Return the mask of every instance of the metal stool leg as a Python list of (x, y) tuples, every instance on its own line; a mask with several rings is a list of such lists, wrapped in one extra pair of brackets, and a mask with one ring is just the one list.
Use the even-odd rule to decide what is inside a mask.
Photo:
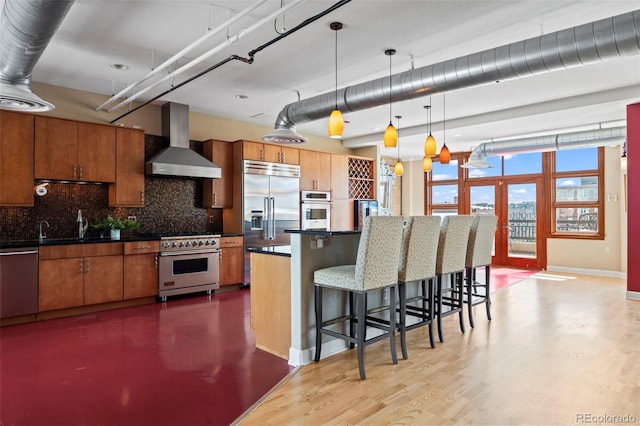
[(315, 309), (316, 331), (316, 343), (314, 361), (319, 362), (321, 354), (321, 349), (322, 335), (321, 331), (322, 325), (322, 287), (317, 285), (315, 287)]

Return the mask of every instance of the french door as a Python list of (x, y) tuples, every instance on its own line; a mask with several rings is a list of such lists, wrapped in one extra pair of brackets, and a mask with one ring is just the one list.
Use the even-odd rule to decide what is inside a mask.
[(546, 260), (546, 241), (543, 235), (542, 214), (537, 214), (537, 210), (542, 205), (541, 178), (509, 178), (502, 177), (493, 179), (488, 178), (481, 181), (467, 181), (469, 192), (469, 214), (496, 214), (498, 218), (492, 261), (495, 265), (513, 266), (542, 269)]

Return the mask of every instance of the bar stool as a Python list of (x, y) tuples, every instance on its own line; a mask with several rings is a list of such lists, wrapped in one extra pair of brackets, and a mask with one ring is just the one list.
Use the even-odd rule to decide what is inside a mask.
[[(322, 338), (323, 334), (342, 339), (357, 347), (360, 378), (366, 380), (364, 364), (364, 346), (386, 338), (389, 339), (393, 364), (397, 364), (397, 357), (395, 345), (396, 313), (395, 309), (389, 309), (389, 321), (387, 325), (367, 320), (367, 294), (372, 291), (389, 288), (390, 306), (396, 307), (395, 290), (397, 281), (404, 220), (403, 216), (367, 216), (360, 238), (355, 265), (340, 265), (314, 271), (315, 298), (316, 340), (315, 362), (320, 361)], [(328, 320), (322, 320), (323, 287), (348, 292), (350, 301), (348, 315)], [(349, 322), (349, 336), (326, 327), (341, 322)], [(368, 326), (378, 328), (384, 332), (381, 334), (366, 340), (366, 330)]]
[[(476, 215), (470, 229), (465, 265), (466, 271), (466, 280), (465, 297), (464, 301), (468, 307), (468, 311), (469, 323), (472, 328), (474, 327), (472, 308), (475, 304), (485, 303), (488, 321), (491, 317), (490, 307), (491, 303), (490, 296), (490, 268), (493, 245), (498, 219), (496, 215)], [(482, 284), (476, 280), (476, 269), (479, 267), (485, 267), (485, 280)], [(484, 289), (482, 292), (478, 292), (478, 287)]]
[[(463, 275), (465, 268), (466, 253), (470, 229), (473, 217), (465, 215), (445, 216), (441, 224), (436, 265), (437, 286), (436, 291), (436, 310), (439, 340), (443, 343), (442, 318), (458, 312), (461, 332), (465, 332), (463, 316)], [(451, 274), (451, 287), (443, 288), (442, 282), (443, 275)], [(443, 306), (449, 307), (449, 311), (443, 311)]]
[[(399, 327), (403, 360), (408, 358), (406, 343), (406, 331), (428, 324), (430, 346), (435, 347), (433, 336), (434, 299), (434, 287), (433, 283), (436, 272), (436, 262), (441, 221), (440, 216), (410, 216), (405, 223), (398, 276), (399, 310), (400, 310)], [(419, 282), (417, 295), (407, 299), (407, 285), (412, 282)], [(418, 322), (406, 326), (407, 316), (420, 318)], [(418, 302), (417, 307), (410, 304)]]

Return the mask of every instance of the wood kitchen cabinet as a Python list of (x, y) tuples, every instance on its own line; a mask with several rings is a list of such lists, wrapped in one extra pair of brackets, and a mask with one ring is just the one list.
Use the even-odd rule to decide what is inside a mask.
[(124, 256), (123, 260), (124, 280), (124, 292), (123, 296), (125, 300), (144, 297), (154, 296), (158, 294), (158, 263), (159, 241), (139, 241), (137, 242), (128, 242), (124, 243)]
[(40, 116), (35, 116), (35, 123), (34, 145), (35, 153), (35, 178), (40, 179), (70, 180), (75, 181), (104, 182), (115, 182), (116, 154), (116, 127)]
[(243, 147), (243, 159), (262, 161), (268, 162), (298, 165), (299, 163), (299, 149), (274, 144), (270, 144), (248, 141), (242, 141)]
[(32, 115), (0, 110), (0, 206), (34, 206), (34, 192), (33, 188), (34, 178), (34, 116)]
[(349, 157), (345, 155), (331, 154), (331, 183), (332, 199), (340, 199), (345, 200), (349, 198)]
[(220, 241), (221, 252), (220, 253), (220, 286), (238, 284), (243, 283), (244, 275), (244, 258), (243, 239), (242, 235), (237, 237), (222, 237)]
[(115, 183), (109, 186), (109, 207), (145, 207), (145, 196), (144, 143), (144, 131), (139, 129), (119, 128), (116, 128), (116, 166)]
[(327, 153), (307, 150), (300, 150), (300, 190), (308, 190), (331, 191), (331, 154)]
[(54, 246), (40, 246), (39, 251), (39, 312), (123, 300), (123, 243), (96, 243), (94, 244), (77, 244)]
[(203, 179), (203, 208), (226, 207), (232, 207), (233, 203), (232, 190), (233, 192), (233, 145), (229, 142), (214, 140), (208, 140), (203, 143), (203, 156), (210, 160), (221, 168), (221, 178), (217, 179)]

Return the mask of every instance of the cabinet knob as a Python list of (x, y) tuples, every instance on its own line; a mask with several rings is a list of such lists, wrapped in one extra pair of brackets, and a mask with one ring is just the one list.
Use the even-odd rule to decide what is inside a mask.
[(217, 193), (214, 193), (213, 196), (213, 204), (215, 205), (219, 204), (217, 202)]
[(83, 168), (81, 165), (79, 168), (79, 178), (82, 179), (83, 177)]
[(84, 273), (83, 262), (83, 261), (81, 258), (79, 261), (79, 271), (82, 275)]
[(144, 197), (144, 191), (140, 191), (140, 201), (141, 205), (144, 205), (145, 200)]
[(72, 168), (73, 178), (73, 179), (77, 179), (77, 165), (78, 164), (74, 163)]
[(158, 258), (158, 254), (156, 253), (154, 257), (154, 263), (155, 269), (158, 269), (158, 264), (159, 260)]
[(85, 259), (85, 263), (84, 274), (89, 273), (90, 269), (90, 263), (89, 259)]

